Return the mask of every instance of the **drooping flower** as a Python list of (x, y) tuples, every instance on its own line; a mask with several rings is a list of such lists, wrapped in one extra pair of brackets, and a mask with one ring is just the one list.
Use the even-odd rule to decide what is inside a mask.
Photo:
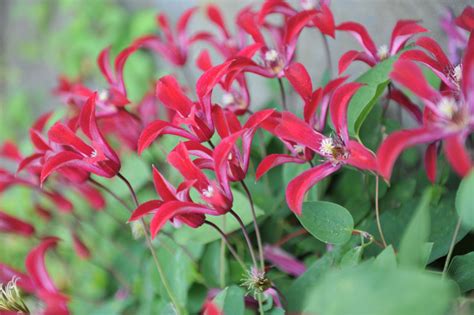
[(380, 62), (390, 57), (395, 55), (405, 47), (406, 42), (419, 33), (426, 32), (427, 30), (418, 24), (418, 21), (412, 20), (399, 20), (393, 29), (389, 45), (382, 45), (377, 48), (364, 26), (356, 22), (346, 22), (342, 23), (336, 27), (336, 30), (350, 33), (360, 44), (364, 50), (362, 51), (351, 50), (343, 54), (339, 61), (339, 73), (343, 73), (353, 61), (360, 61), (366, 63), (371, 67)]
[[(393, 80), (410, 90), (424, 102), (424, 116), (423, 123), (419, 128), (402, 130), (393, 133), (386, 138), (379, 148), (377, 154), (380, 165), (380, 172), (386, 180), (390, 179), (394, 164), (400, 153), (407, 148), (418, 144), (438, 142), (442, 140), (445, 156), (455, 172), (461, 176), (465, 176), (472, 169), (472, 163), (468, 152), (464, 145), (466, 139), (474, 129), (474, 36), (471, 35), (463, 61), (458, 83), (460, 91), (447, 90), (440, 92), (432, 88), (423, 76), (421, 70), (414, 62), (404, 59), (397, 61), (391, 74)], [(431, 170), (436, 159), (436, 155), (428, 160), (431, 164)], [(436, 154), (436, 150), (432, 149), (432, 153)]]

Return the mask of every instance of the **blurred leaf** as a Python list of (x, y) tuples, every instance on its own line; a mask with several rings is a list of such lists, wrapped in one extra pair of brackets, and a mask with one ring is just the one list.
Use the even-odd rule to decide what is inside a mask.
[(467, 254), (460, 256), (455, 256), (452, 260), (449, 266), (448, 272), (451, 277), (457, 282), (462, 292), (465, 292), (474, 289), (474, 251)]
[(381, 268), (394, 269), (397, 267), (397, 262), (394, 250), (392, 246), (393, 245), (388, 245), (376, 258), (374, 262), (374, 265)]
[(419, 268), (424, 268), (426, 263), (426, 258), (424, 250), (424, 246), (429, 237), (430, 219), (429, 207), (431, 198), (431, 189), (427, 189), (424, 194), (407, 228), (404, 233), (400, 243), (400, 249), (398, 255), (398, 259), (401, 266), (407, 266)]
[(303, 226), (316, 238), (324, 242), (332, 244), (344, 244), (350, 239), (354, 225), (353, 219), (348, 210), (339, 205), (333, 203), (321, 201), (304, 202), (302, 215), (298, 217)]
[(352, 248), (347, 252), (345, 253), (341, 260), (340, 265), (342, 267), (356, 266), (361, 260), (363, 252), (363, 247), (361, 246), (357, 246)]
[(456, 209), (458, 213), (461, 218), (463, 225), (470, 228), (470, 229), (474, 229), (474, 171), (471, 171), (468, 175), (464, 177), (460, 184), (457, 192), (455, 201)]
[(378, 268), (371, 264), (367, 263), (357, 267), (334, 270), (328, 273), (311, 287), (305, 289), (309, 291), (302, 310), (305, 313), (316, 312), (321, 315), (360, 314), (409, 315), (441, 315), (446, 314), (454, 300), (456, 293), (455, 287), (451, 281), (444, 281), (433, 275), (422, 271), (395, 269), (389, 272), (384, 268)]
[(218, 308), (222, 311), (224, 315), (243, 315), (245, 308), (244, 301), (244, 297), (245, 291), (240, 287), (234, 285), (226, 288), (219, 293), (213, 300)]
[[(220, 234), (211, 227), (207, 225), (204, 225), (196, 229), (193, 229), (187, 226), (183, 226), (176, 230), (175, 234), (175, 238), (179, 243), (184, 244), (189, 240), (193, 240), (202, 244), (206, 244), (221, 238)], [(252, 216), (249, 203), (246, 195), (235, 189), (232, 190), (234, 198), (233, 208), (238, 214), (246, 226), (252, 222)], [(229, 234), (241, 228), (240, 227), (237, 221), (229, 213), (225, 217), (225, 225), (224, 220), (223, 216), (216, 217), (214, 216), (206, 218), (220, 227), (227, 234)], [(255, 209), (257, 217), (263, 216), (264, 212), (256, 205)]]
[[(221, 277), (220, 273), (221, 269), (221, 241), (215, 241), (209, 244), (208, 244), (202, 258), (200, 266), (201, 266), (201, 272), (206, 282), (209, 287), (221, 287)], [(224, 261), (224, 271), (225, 275), (228, 271), (228, 268), (225, 259)], [(225, 279), (227, 275), (223, 278)]]

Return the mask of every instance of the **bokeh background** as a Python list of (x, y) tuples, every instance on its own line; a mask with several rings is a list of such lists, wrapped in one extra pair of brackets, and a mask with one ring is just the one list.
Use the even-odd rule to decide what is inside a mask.
[[(166, 12), (173, 22), (187, 8), (212, 2), (221, 6), (229, 22), (238, 10), (246, 5), (261, 1), (233, 0), (199, 1), (194, 0), (0, 0), (0, 143), (7, 139), (15, 141), (24, 152), (31, 152), (26, 140), (29, 127), (40, 114), (48, 110), (61, 108), (60, 101), (51, 94), (60, 75), (74, 78), (81, 77), (87, 86), (101, 88), (105, 83), (96, 65), (96, 57), (104, 47), (111, 45), (113, 54), (119, 52), (138, 36), (158, 31), (155, 22), (156, 12)], [(457, 16), (467, 4), (472, 4), (474, 0), (332, 0), (331, 6), (337, 23), (350, 20), (356, 21), (364, 24), (378, 46), (388, 43), (393, 26), (400, 18), (422, 20), (424, 26), (432, 31), (433, 35), (444, 47), (447, 39), (439, 26), (439, 18), (449, 7)], [(65, 246), (60, 254), (75, 262), (71, 269), (52, 260), (50, 266), (61, 270), (71, 277), (56, 279), (60, 286), (72, 287), (72, 295), (82, 297), (70, 307), (78, 314), (113, 314), (126, 307), (130, 301), (126, 296), (92, 312), (97, 306), (96, 301), (111, 294), (115, 290), (107, 280), (108, 270), (82, 262), (74, 257), (74, 253)], [(141, 250), (129, 238), (129, 231), (122, 231), (107, 217), (96, 216), (96, 222), (100, 232), (116, 238), (114, 245), (103, 241), (91, 227), (82, 227), (89, 236), (85, 243), (93, 244), (104, 260), (109, 262), (144, 294), (138, 294), (142, 308), (137, 314), (150, 314), (153, 295), (153, 280), (133, 281), (134, 274), (152, 266), (139, 264), (120, 254), (120, 250), (124, 248), (131, 251), (131, 257)], [(175, 70), (148, 53), (141, 51), (134, 54), (127, 62), (124, 75), (131, 101), (137, 101), (158, 77)], [(306, 30), (301, 35), (298, 57), (318, 81), (323, 74), (326, 60), (320, 36), (316, 31)], [(15, 188), (0, 197), (0, 208), (25, 219), (33, 213), (29, 192)], [(27, 251), (31, 246), (31, 240), (21, 240), (0, 236), (0, 261), (15, 266), (21, 266)], [(272, 97), (272, 87), (264, 80), (251, 77), (250, 87), (254, 107), (258, 107)], [(329, 42), (334, 69), (340, 55), (350, 49), (359, 49), (358, 44), (348, 34), (337, 34), (337, 40)], [(133, 160), (125, 166), (125, 173), (135, 174), (134, 184), (146, 182), (148, 166), (139, 164), (139, 160)], [(189, 30), (211, 28), (203, 13), (193, 16)], [(356, 75), (367, 68), (363, 65), (352, 65), (349, 70), (349, 74)], [(55, 226), (55, 233), (67, 239), (67, 228)], [(196, 58), (200, 47), (196, 46), (191, 52), (191, 60)], [(114, 191), (125, 188), (119, 183), (112, 183)], [(196, 80), (198, 75), (196, 70), (190, 80)], [(79, 207), (83, 214), (88, 209)], [(109, 205), (115, 206), (109, 199)]]

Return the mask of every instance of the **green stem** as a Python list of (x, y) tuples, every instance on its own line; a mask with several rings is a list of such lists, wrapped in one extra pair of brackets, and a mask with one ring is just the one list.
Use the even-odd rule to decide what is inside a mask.
[(375, 191), (375, 203), (376, 221), (378, 230), (383, 244), (384, 248), (387, 247), (387, 244), (385, 240), (382, 228), (380, 219), (379, 202), (379, 176), (376, 176), (375, 186), (376, 184)]
[(286, 100), (286, 95), (282, 79), (280, 78), (278, 78), (278, 82), (280, 90), (281, 97), (282, 101), (282, 108), (285, 112), (286, 111), (288, 110)]
[[(163, 271), (161, 264), (158, 259), (150, 237), (149, 232), (146, 226), (144, 219), (140, 219), (145, 232), (146, 243), (151, 253), (157, 270), (161, 281), (172, 303), (175, 307), (177, 314), (183, 314), (179, 303), (178, 302), (171, 289)], [(120, 173), (116, 174), (125, 184), (129, 190), (136, 207), (140, 205), (136, 194), (132, 186), (128, 180)]]
[(259, 313), (260, 315), (264, 315), (263, 305), (262, 298), (262, 294), (258, 294), (257, 297), (258, 305), (259, 309)]
[(248, 187), (245, 183), (244, 180), (240, 181), (247, 195), (250, 205), (251, 212), (252, 214), (252, 218), (256, 236), (260, 262), (261, 266), (261, 271), (264, 272), (265, 268), (265, 264), (263, 252), (263, 248), (260, 231), (258, 226), (257, 219), (252, 196)]
[(442, 274), (443, 279), (445, 277), (448, 269), (449, 263), (451, 259), (454, 249), (456, 242), (457, 236), (459, 232), (461, 224), (461, 217), (459, 217), (453, 235), (450, 246), (445, 262)]
[(231, 215), (236, 219), (239, 224), (247, 244), (255, 270), (258, 270), (257, 263), (251, 241), (246, 231), (245, 226), (241, 219), (235, 211), (231, 210), (230, 211)]

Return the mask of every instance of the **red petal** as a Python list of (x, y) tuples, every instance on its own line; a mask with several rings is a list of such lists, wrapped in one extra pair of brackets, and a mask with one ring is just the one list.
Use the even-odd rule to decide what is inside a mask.
[(292, 156), (285, 154), (270, 154), (263, 159), (258, 166), (256, 172), (256, 180), (258, 180), (271, 169), (277, 166), (288, 163), (296, 163), (301, 164), (306, 163), (306, 161), (300, 158)]
[(188, 151), (183, 143), (179, 143), (175, 149), (169, 153), (167, 159), (170, 164), (178, 170), (185, 179), (190, 180), (196, 180), (195, 187), (201, 191), (208, 188), (209, 184), (209, 181), (207, 177), (190, 159)]
[(316, 10), (312, 10), (308, 11), (303, 11), (296, 14), (288, 19), (285, 24), (285, 32), (284, 36), (283, 43), (291, 46), (296, 40), (303, 28), (307, 25), (309, 21), (314, 18), (316, 14)]
[(279, 124), (275, 129), (275, 134), (280, 138), (298, 143), (308, 147), (312, 149), (317, 152), (319, 152), (321, 142), (324, 136), (312, 129), (309, 125), (299, 118), (293, 114), (288, 112), (283, 112), (282, 117)]
[(68, 164), (74, 161), (80, 160), (83, 158), (80, 154), (68, 151), (63, 151), (49, 158), (44, 164), (41, 173), (40, 179), (41, 185), (51, 173)]
[(201, 51), (201, 52), (198, 56), (196, 61), (196, 65), (202, 70), (205, 71), (209, 70), (212, 66), (212, 62), (210, 57), (209, 52), (207, 49), (205, 49)]
[(31, 128), (29, 134), (30, 132), (30, 137), (31, 141), (37, 150), (44, 151), (50, 150), (51, 149), (48, 143), (43, 137), (38, 130)]
[(345, 22), (336, 27), (336, 30), (342, 31), (346, 31), (352, 34), (362, 46), (366, 52), (370, 55), (375, 56), (377, 55), (377, 49), (375, 45), (367, 31), (364, 26), (358, 23), (354, 22)]
[(407, 60), (403, 59), (399, 59), (394, 65), (393, 70), (390, 75), (393, 80), (405, 87), (430, 104), (436, 103), (436, 102), (439, 97), (439, 93), (432, 88), (428, 83), (425, 78), (421, 70), (414, 62)]
[(396, 24), (392, 32), (390, 43), (390, 55), (394, 55), (404, 47), (404, 45), (413, 35), (424, 32), (427, 32), (427, 30), (418, 24), (418, 21), (412, 20), (399, 20)]
[(416, 41), (416, 45), (421, 47), (427, 50), (433, 55), (440, 65), (441, 70), (442, 69), (446, 69), (450, 67), (451, 67), (451, 63), (441, 47), (440, 46), (435, 40), (429, 37), (421, 37)]
[(230, 36), (229, 32), (226, 26), (221, 12), (219, 8), (213, 4), (209, 4), (206, 11), (207, 15), (212, 22), (218, 27), (226, 38), (229, 38)]
[(49, 120), (53, 113), (52, 111), (41, 115), (34, 123), (32, 127), (32, 129), (34, 129), (40, 132), (42, 131)]
[(224, 313), (211, 301), (209, 300), (205, 302), (202, 312), (203, 312), (203, 315), (224, 315)]
[(358, 90), (364, 84), (353, 82), (344, 85), (336, 89), (331, 99), (330, 105), (330, 109), (331, 117), (333, 123), (337, 134), (341, 136), (346, 143), (349, 139), (347, 125), (347, 109), (350, 101), (352, 97)]
[(98, 58), (97, 62), (102, 73), (106, 79), (110, 84), (113, 84), (114, 80), (112, 71), (110, 67), (110, 46), (108, 46), (101, 51), (98, 57)]
[(254, 39), (254, 41), (258, 43), (265, 44), (265, 42), (264, 38), (259, 29), (260, 29), (259, 25), (257, 23), (257, 18), (256, 14), (249, 9), (248, 8), (241, 11), (237, 18), (237, 24)]
[(186, 96), (178, 82), (172, 75), (168, 75), (163, 77), (157, 82), (156, 87), (156, 96), (165, 106), (178, 112), (181, 116), (186, 117), (191, 113), (191, 109), (195, 104)]
[(347, 161), (348, 164), (356, 167), (363, 170), (377, 171), (377, 161), (376, 157), (373, 152), (372, 152), (364, 146), (358, 142), (351, 139), (348, 144), (348, 148), (350, 152), (350, 156)]
[(175, 216), (179, 215), (192, 214), (203, 214), (218, 215), (219, 213), (203, 205), (197, 204), (191, 202), (171, 201), (163, 204), (153, 217), (150, 224), (150, 230), (153, 239), (166, 222)]
[(176, 190), (161, 174), (153, 165), (153, 180), (155, 189), (159, 196), (165, 201), (177, 200), (176, 199)]
[(26, 222), (8, 214), (0, 210), (0, 232), (7, 233), (11, 233), (26, 236), (32, 236), (35, 232), (35, 228), (30, 224)]
[(141, 155), (144, 150), (159, 136), (165, 134), (170, 134), (182, 137), (190, 140), (199, 141), (197, 137), (186, 130), (176, 126), (170, 123), (165, 121), (158, 120), (151, 123), (147, 126), (145, 128), (140, 135), (138, 142), (138, 154)]
[(73, 245), (77, 255), (81, 258), (87, 260), (90, 258), (91, 254), (89, 249), (79, 237), (76, 233), (72, 233), (73, 243)]
[(180, 17), (176, 25), (176, 30), (180, 37), (184, 36), (184, 35), (190, 19), (194, 13), (195, 13), (198, 8), (196, 7), (192, 7), (194, 8), (187, 9)]
[(123, 79), (123, 72), (125, 63), (130, 56), (140, 47), (138, 46), (132, 46), (134, 45), (127, 47), (118, 54), (115, 60), (114, 66), (115, 68), (116, 78), (116, 82), (122, 93), (126, 94), (125, 85)]
[(1, 263), (0, 264), (0, 283), (8, 283), (12, 278), (16, 277), (19, 279), (17, 283), (19, 287), (28, 293), (34, 293), (35, 289), (35, 285), (34, 284), (29, 276), (6, 265)]
[(77, 187), (79, 191), (92, 208), (96, 210), (100, 210), (104, 208), (106, 202), (100, 191), (95, 188), (90, 186), (87, 184), (81, 184), (83, 185), (78, 185)]
[(215, 128), (220, 137), (224, 138), (242, 129), (242, 127), (236, 115), (232, 112), (228, 110), (224, 110), (221, 106), (214, 106), (212, 110), (212, 116)]
[(321, 32), (322, 33), (332, 37), (333, 39), (335, 36), (335, 24), (333, 15), (330, 9), (325, 3), (321, 3), (321, 8), (314, 19), (313, 18), (313, 23)]
[(131, 216), (128, 221), (129, 222), (135, 221), (148, 214), (153, 211), (158, 210), (156, 209), (160, 208), (163, 203), (163, 201), (159, 200), (151, 200), (146, 202), (139, 205), (133, 212)]
[(388, 181), (390, 179), (395, 162), (402, 151), (411, 146), (422, 143), (429, 143), (440, 139), (445, 136), (444, 132), (436, 129), (432, 130), (424, 128), (418, 128), (420, 129), (402, 130), (398, 131), (391, 134), (386, 138), (380, 146), (377, 152), (377, 156), (379, 167), (379, 173)]
[(311, 188), (318, 182), (336, 171), (340, 168), (340, 165), (333, 165), (329, 162), (325, 162), (325, 163), (312, 168), (302, 173), (292, 180), (288, 185), (286, 191), (286, 199), (289, 207), (291, 211), (300, 216), (302, 212), (302, 206), (306, 192)]
[(343, 73), (349, 66), (352, 62), (356, 61), (360, 61), (365, 63), (372, 67), (376, 64), (376, 62), (373, 57), (372, 57), (365, 52), (361, 52), (353, 50), (352, 50), (343, 54), (339, 60), (338, 67), (338, 73), (339, 75)]
[(474, 35), (471, 34), (468, 43), (463, 60), (462, 65), (462, 89), (464, 96), (465, 100), (468, 104), (469, 107), (470, 105), (471, 113), (474, 109)]
[(424, 160), (425, 168), (427, 175), (427, 176), (430, 181), (430, 182), (434, 184), (436, 180), (437, 166), (437, 142), (436, 142), (429, 144), (425, 152)]
[(305, 67), (300, 63), (295, 62), (291, 64), (285, 70), (285, 76), (296, 91), (304, 100), (308, 100), (311, 96), (312, 92), (312, 83), (311, 78)]
[(12, 160), (19, 161), (23, 159), (22, 155), (21, 154), (16, 145), (11, 141), (6, 140), (0, 148), (0, 156), (2, 156)]
[(459, 17), (457, 17), (455, 21), (458, 26), (470, 32), (474, 31), (474, 7), (472, 6), (467, 6), (463, 11)]
[(460, 134), (456, 134), (448, 137), (444, 140), (444, 145), (443, 149), (447, 159), (453, 169), (459, 176), (463, 177), (467, 175), (471, 171), (472, 167), (472, 163), (468, 152), (465, 146), (465, 140)]

